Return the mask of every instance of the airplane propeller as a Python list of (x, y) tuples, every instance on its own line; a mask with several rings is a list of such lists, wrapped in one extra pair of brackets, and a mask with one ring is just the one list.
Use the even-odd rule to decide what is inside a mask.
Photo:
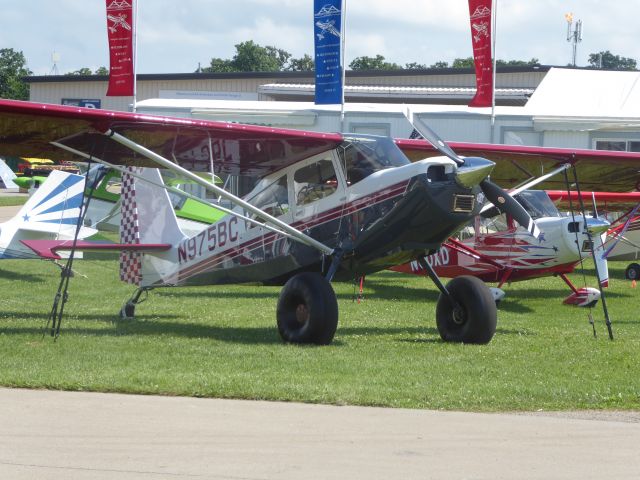
[(500, 187), (486, 178), (479, 184), (486, 197), (500, 212), (507, 213), (520, 225), (524, 227), (530, 234), (536, 238), (540, 236), (540, 231), (532, 218), (526, 210), (510, 195)]
[[(467, 169), (477, 172), (474, 176), (487, 199), (502, 213), (507, 213), (520, 225), (536, 238), (540, 236), (540, 231), (529, 214), (510, 194), (488, 179), (488, 175), (495, 164), (488, 160), (477, 157), (462, 158), (433, 131), (426, 123), (419, 119), (414, 119), (411, 109), (407, 109), (405, 115), (414, 128), (424, 139), (428, 141), (442, 154), (454, 161), (459, 167), (458, 179), (463, 176), (471, 176)], [(464, 186), (471, 186), (471, 184), (463, 182)]]

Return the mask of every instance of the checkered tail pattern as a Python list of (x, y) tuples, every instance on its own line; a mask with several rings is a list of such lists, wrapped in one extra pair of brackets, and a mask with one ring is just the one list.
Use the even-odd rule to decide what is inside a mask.
[[(126, 244), (140, 244), (140, 236), (135, 184), (135, 178), (131, 175), (123, 173), (122, 177), (121, 200), (121, 214), (120, 237), (121, 243)], [(120, 277), (122, 281), (139, 286), (142, 278), (142, 253), (138, 252), (126, 252), (124, 251), (120, 253)], [(134, 167), (126, 167), (132, 173), (139, 173), (142, 169)]]

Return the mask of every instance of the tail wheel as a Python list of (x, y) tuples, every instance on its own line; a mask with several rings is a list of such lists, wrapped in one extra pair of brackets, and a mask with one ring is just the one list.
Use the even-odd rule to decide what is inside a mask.
[(437, 304), (436, 313), (436, 319), (437, 327), (441, 337), (445, 341), (478, 344), (486, 344), (491, 340), (495, 332), (497, 323), (497, 311), (495, 301), (489, 288), (480, 280), (474, 277), (463, 276), (452, 279), (446, 287), (456, 304), (452, 305), (449, 298), (441, 294)]
[(286, 283), (281, 291), (277, 307), (277, 324), (279, 333), (284, 341), (294, 343), (308, 343), (324, 345), (331, 343), (336, 331), (338, 322), (338, 307), (336, 297), (330, 282), (318, 273), (306, 272), (294, 276)]
[(636, 280), (640, 279), (640, 264), (636, 263), (631, 263), (627, 268), (625, 272), (625, 278), (629, 280)]

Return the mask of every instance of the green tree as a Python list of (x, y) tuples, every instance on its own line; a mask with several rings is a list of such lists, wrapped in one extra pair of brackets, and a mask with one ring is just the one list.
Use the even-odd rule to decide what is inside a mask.
[(452, 64), (452, 68), (473, 68), (474, 64), (473, 57), (469, 57), (465, 58), (455, 58)]
[(430, 68), (436, 68), (434, 69), (443, 68), (449, 68), (449, 66), (448, 62), (442, 61), (438, 61), (430, 66)]
[(236, 53), (232, 60), (216, 58), (212, 58), (209, 66), (202, 69), (203, 72), (212, 72), (216, 73), (225, 72), (259, 72), (280, 71), (284, 70), (292, 54), (272, 46), (262, 47), (251, 40), (235, 45)]
[(315, 68), (315, 63), (312, 57), (308, 54), (304, 54), (304, 56), (298, 59), (294, 58), (290, 60), (288, 65), (287, 70), (292, 71), (313, 71)]
[(394, 63), (387, 62), (384, 56), (378, 54), (374, 57), (364, 56), (355, 58), (348, 66), (353, 70), (387, 70), (402, 69), (402, 67)]
[(65, 75), (68, 76), (89, 76), (93, 74), (92, 70), (86, 66), (75, 71), (66, 73)]
[(610, 70), (637, 70), (637, 63), (635, 59), (612, 54), (609, 50), (596, 53), (589, 54), (588, 62), (592, 68), (600, 68)]
[(416, 62), (410, 62), (412, 63), (407, 63), (404, 68), (407, 69), (411, 70), (418, 69), (424, 69), (428, 68), (427, 66), (423, 64), (419, 64)]
[(499, 59), (496, 62), (497, 66), (538, 66), (541, 64), (537, 58), (533, 58), (528, 61), (518, 60), (509, 60), (507, 61)]
[(63, 74), (66, 76), (79, 76), (102, 75), (109, 75), (109, 71), (106, 67), (102, 66), (98, 68), (93, 72), (89, 67), (83, 67), (75, 71), (70, 72)]
[[(538, 58), (533, 58), (527, 61), (521, 60), (509, 60), (507, 61), (499, 59), (495, 62), (497, 66), (536, 66), (540, 65)], [(452, 66), (454, 68), (472, 68), (475, 66), (473, 57), (468, 57), (464, 58), (458, 58), (454, 59)], [(446, 68), (446, 62), (441, 62), (445, 66), (439, 68)]]
[(226, 59), (216, 58), (212, 58), (208, 67), (204, 67), (198, 70), (202, 72), (217, 73), (225, 73), (232, 72), (236, 71), (233, 65), (232, 60)]
[(32, 73), (27, 67), (25, 58), (23, 52), (10, 48), (0, 49), (0, 97), (8, 99), (29, 100), (29, 86), (21, 78), (32, 75)]

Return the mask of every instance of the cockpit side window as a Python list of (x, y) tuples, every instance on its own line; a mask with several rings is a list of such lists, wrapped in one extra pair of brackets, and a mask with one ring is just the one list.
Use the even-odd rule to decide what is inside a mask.
[(338, 187), (338, 182), (333, 163), (330, 158), (325, 158), (297, 170), (294, 175), (294, 182), (295, 196), (297, 205), (305, 205), (326, 197), (334, 193)]
[(560, 215), (556, 207), (551, 200), (546, 192), (542, 190), (525, 190), (516, 195), (516, 200), (524, 207), (534, 220), (544, 217), (559, 217)]

